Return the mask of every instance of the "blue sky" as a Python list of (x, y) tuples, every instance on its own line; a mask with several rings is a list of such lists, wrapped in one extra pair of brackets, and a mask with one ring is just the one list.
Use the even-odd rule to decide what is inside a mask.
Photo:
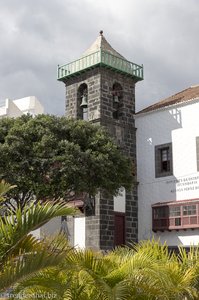
[(15, 99), (35, 95), (44, 106), (47, 113), (63, 115), (65, 103), (65, 89), (64, 84), (56, 81), (56, 72), (57, 64), (63, 64), (76, 59), (92, 44), (102, 29), (107, 40), (116, 50), (129, 60), (144, 65), (144, 81), (138, 83), (136, 89), (136, 106), (138, 110), (180, 91), (192, 85), (199, 84), (199, 57), (198, 53), (199, 45), (199, 0), (79, 0), (0, 0), (0, 100), (7, 98)]

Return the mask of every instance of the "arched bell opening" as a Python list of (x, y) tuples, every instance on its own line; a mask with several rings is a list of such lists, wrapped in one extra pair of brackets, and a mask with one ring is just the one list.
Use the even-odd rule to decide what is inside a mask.
[(87, 84), (84, 83), (80, 85), (78, 89), (77, 100), (77, 118), (79, 119), (88, 120), (88, 88)]
[(123, 103), (123, 90), (121, 84), (120, 84), (116, 82), (116, 83), (113, 84), (112, 91), (112, 95), (113, 113), (113, 117), (114, 119), (118, 119), (122, 116), (122, 112), (121, 110)]

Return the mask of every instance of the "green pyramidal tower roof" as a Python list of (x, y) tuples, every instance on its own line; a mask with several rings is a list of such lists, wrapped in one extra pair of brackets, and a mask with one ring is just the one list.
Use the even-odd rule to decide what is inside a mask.
[(107, 41), (103, 35), (103, 31), (100, 31), (100, 34), (95, 41), (83, 54), (80, 58), (70, 63), (65, 64), (60, 66), (58, 65), (57, 79), (60, 81), (65, 81), (70, 78), (77, 76), (86, 70), (94, 68), (98, 66), (113, 69), (114, 71), (122, 73), (128, 76), (132, 77), (137, 81), (143, 80), (143, 66), (138, 65), (127, 60), (120, 54), (115, 50), (112, 47)]

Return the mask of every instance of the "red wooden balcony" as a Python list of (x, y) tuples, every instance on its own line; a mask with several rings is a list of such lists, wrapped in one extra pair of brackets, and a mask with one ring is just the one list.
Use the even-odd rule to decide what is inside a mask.
[(182, 230), (199, 228), (199, 198), (195, 199), (159, 203), (152, 205), (152, 229), (155, 233), (156, 231), (175, 230)]

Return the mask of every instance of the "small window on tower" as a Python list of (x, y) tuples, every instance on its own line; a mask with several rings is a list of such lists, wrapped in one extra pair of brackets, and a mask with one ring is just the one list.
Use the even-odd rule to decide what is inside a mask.
[(84, 84), (81, 84), (78, 90), (77, 103), (77, 118), (79, 119), (88, 120), (88, 91), (87, 84), (83, 83)]
[(121, 109), (122, 107), (122, 88), (120, 84), (119, 83), (115, 83), (113, 86), (112, 90), (113, 104), (113, 118), (115, 119), (119, 119), (122, 115)]
[(173, 174), (172, 165), (172, 144), (170, 143), (168, 144), (166, 144), (155, 146), (155, 177), (160, 177), (169, 176)]

